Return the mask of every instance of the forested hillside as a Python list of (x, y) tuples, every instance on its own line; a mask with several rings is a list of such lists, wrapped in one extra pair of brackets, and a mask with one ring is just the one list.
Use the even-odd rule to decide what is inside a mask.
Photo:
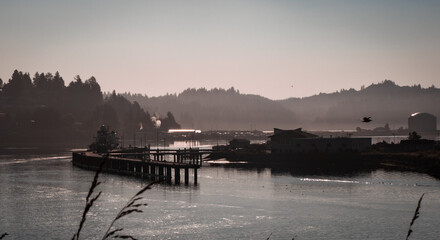
[[(398, 86), (392, 81), (386, 80), (380, 83), (371, 85), (367, 87), (363, 87), (359, 90), (350, 89), (328, 94), (321, 94), (305, 98), (294, 98), (278, 101), (283, 106), (297, 113), (298, 119), (302, 126), (309, 128), (330, 129), (353, 129), (359, 125), (363, 128), (383, 126), (388, 122), (393, 130), (399, 127), (407, 128), (407, 119), (412, 113), (419, 112), (427, 112), (440, 117), (440, 89), (433, 87), (423, 88), (419, 85), (411, 86)], [(364, 116), (371, 116), (374, 121), (367, 125), (360, 122), (359, 119)]]
[[(110, 125), (111, 130), (116, 130), (120, 135), (124, 135), (130, 138), (136, 133), (151, 133), (157, 126), (160, 131), (165, 131), (169, 128), (177, 128), (181, 126), (176, 123), (172, 114), (168, 113), (164, 118), (160, 119), (150, 115), (149, 112), (143, 110), (136, 102), (132, 103), (115, 92), (104, 98), (100, 86), (94, 76), (84, 81), (78, 76), (66, 87), (63, 79), (57, 71), (54, 75), (50, 73), (36, 73), (32, 79), (28, 73), (15, 70), (7, 83), (0, 80), (0, 144), (13, 146), (22, 145), (59, 144), (90, 143), (100, 125)], [(157, 125), (159, 119), (163, 124)]]
[(168, 95), (150, 98), (137, 94), (124, 94), (125, 97), (131, 101), (136, 101), (145, 109), (151, 112), (157, 112), (162, 114), (169, 110), (174, 113), (177, 121), (187, 128), (195, 128), (205, 130), (230, 130), (271, 129), (276, 126), (285, 128), (292, 127), (296, 121), (296, 116), (294, 112), (271, 100), (257, 95), (241, 94), (233, 88), (227, 90), (223, 89), (214, 89), (208, 90), (204, 88), (198, 89), (188, 89), (177, 95)]
[[(359, 90), (352, 89), (339, 91), (334, 93), (324, 93), (304, 98), (292, 98), (284, 100), (275, 101), (256, 95), (242, 94), (233, 88), (227, 90), (221, 89), (188, 89), (179, 94), (156, 97), (149, 97), (138, 94), (123, 94), (130, 101), (136, 101), (146, 110), (163, 114), (170, 110), (174, 113), (177, 121), (187, 128), (199, 128), (204, 130), (229, 129), (247, 129), (269, 130), (275, 127), (291, 129), (301, 127), (311, 130), (322, 130), (335, 129), (354, 130), (358, 127), (369, 129), (384, 126), (387, 122), (393, 130), (400, 127), (407, 128), (407, 117), (414, 112), (428, 112), (440, 117), (440, 89), (435, 87), (423, 88), (419, 85), (411, 86), (399, 86), (388, 79), (380, 83), (364, 87)], [(373, 120), (370, 124), (364, 124), (359, 120), (365, 116), (371, 116)]]

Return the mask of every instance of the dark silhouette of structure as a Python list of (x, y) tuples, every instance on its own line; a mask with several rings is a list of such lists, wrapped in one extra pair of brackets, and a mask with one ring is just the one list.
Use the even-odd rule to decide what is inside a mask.
[(250, 146), (250, 141), (246, 139), (236, 138), (235, 138), (229, 142), (229, 144), (232, 149), (247, 148)]
[(371, 146), (371, 138), (349, 138), (345, 137), (331, 138), (323, 138), (313, 134), (305, 132), (300, 128), (293, 130), (283, 130), (276, 128), (274, 130), (274, 135), (270, 136), (270, 146), (272, 153), (279, 154), (306, 153), (331, 153), (354, 152), (363, 152), (369, 150)]
[(435, 133), (437, 130), (437, 118), (433, 115), (428, 113), (424, 113), (419, 112), (411, 114), (412, 115), (408, 117), (408, 128), (410, 131), (414, 131), (420, 133)]

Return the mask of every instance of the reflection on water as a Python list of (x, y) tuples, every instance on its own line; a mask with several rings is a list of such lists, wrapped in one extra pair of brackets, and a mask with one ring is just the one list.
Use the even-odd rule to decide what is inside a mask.
[[(122, 220), (117, 225), (140, 239), (265, 239), (272, 233), (271, 239), (360, 239), (404, 239), (420, 194), (426, 193), (421, 209), (420, 216), (413, 227), (413, 239), (436, 239), (440, 234), (440, 181), (423, 174), (377, 171), (349, 174), (320, 175), (291, 173), (291, 169), (282, 170), (266, 168), (254, 169), (223, 167), (211, 167), (206, 165), (199, 170), (199, 186), (179, 186), (157, 185), (145, 193), (145, 202), (149, 203), (142, 214), (133, 214)], [(78, 225), (87, 194), (94, 172), (72, 167), (69, 153), (64, 150), (52, 152), (34, 153), (25, 150), (22, 154), (15, 152), (2, 152), (0, 159), (0, 232), (8, 232), (10, 239), (70, 239)], [(99, 239), (120, 208), (136, 192), (147, 183), (135, 178), (103, 174), (101, 178), (102, 183), (98, 190), (104, 192), (92, 209), (85, 226), (82, 239)]]
[(343, 183), (359, 183), (359, 181), (347, 180), (328, 179), (311, 178), (302, 178), (301, 181), (305, 181), (322, 182), (326, 182)]

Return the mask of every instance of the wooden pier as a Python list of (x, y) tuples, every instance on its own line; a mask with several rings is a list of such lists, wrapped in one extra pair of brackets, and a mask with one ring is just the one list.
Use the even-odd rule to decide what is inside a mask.
[[(103, 167), (104, 172), (126, 175), (133, 175), (138, 177), (158, 180), (160, 179), (164, 180), (168, 183), (180, 184), (181, 180), (181, 171), (183, 171), (185, 185), (189, 185), (190, 175), (190, 168), (193, 173), (193, 184), (197, 185), (198, 177), (198, 170), (202, 165), (203, 155), (211, 153), (211, 150), (188, 149), (148, 149), (147, 151), (137, 152), (116, 152), (110, 153)], [(97, 170), (102, 162), (105, 158), (105, 154), (99, 154), (91, 152), (80, 152), (72, 154), (72, 161), (73, 165), (86, 169)]]

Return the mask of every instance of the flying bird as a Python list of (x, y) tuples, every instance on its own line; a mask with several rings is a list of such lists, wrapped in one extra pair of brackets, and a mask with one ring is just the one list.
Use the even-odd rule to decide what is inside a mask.
[(371, 117), (363, 117), (361, 121), (367, 123), (372, 121)]

